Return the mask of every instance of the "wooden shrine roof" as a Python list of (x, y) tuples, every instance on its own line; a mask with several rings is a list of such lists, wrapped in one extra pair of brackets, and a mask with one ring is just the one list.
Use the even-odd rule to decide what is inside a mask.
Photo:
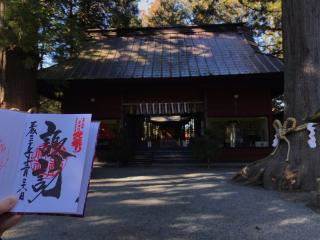
[(78, 57), (40, 71), (38, 78), (47, 80), (58, 79), (130, 79), (153, 78), (177, 78), (218, 76), (252, 74), (279, 73), (283, 71), (283, 62), (273, 56), (261, 53), (243, 25), (239, 24), (223, 24), (221, 25), (191, 26), (181, 27), (123, 29), (104, 31), (95, 30), (89, 31), (91, 39), (83, 49)]

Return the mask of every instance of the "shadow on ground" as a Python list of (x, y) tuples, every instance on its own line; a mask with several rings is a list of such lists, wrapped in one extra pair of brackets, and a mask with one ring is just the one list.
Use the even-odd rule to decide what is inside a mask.
[(78, 239), (139, 240), (148, 239), (152, 240), (213, 239), (284, 239), (320, 239), (320, 216), (305, 207), (304, 202), (285, 199), (281, 193), (268, 191), (258, 188), (247, 187), (231, 183), (229, 180), (235, 172), (231, 170), (194, 168), (95, 168), (92, 179), (87, 206), (86, 218), (80, 218), (45, 216), (29, 216), (17, 227), (6, 233), (7, 239), (21, 240), (32, 239)]

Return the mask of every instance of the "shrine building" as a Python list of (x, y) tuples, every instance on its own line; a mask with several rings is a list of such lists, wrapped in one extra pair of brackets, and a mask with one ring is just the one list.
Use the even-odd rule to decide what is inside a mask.
[(91, 39), (83, 49), (78, 57), (40, 71), (39, 79), (49, 81), (65, 80), (67, 86), (64, 90), (62, 100), (62, 109), (64, 113), (92, 113), (95, 120), (101, 121), (100, 142), (112, 139), (119, 128), (126, 129), (136, 148), (158, 149), (165, 148), (187, 148), (191, 139), (204, 134), (206, 128), (218, 127), (224, 132), (223, 149), (219, 157), (219, 161), (252, 161), (270, 154), (273, 135), (272, 123), (274, 119), (271, 99), (283, 93), (283, 62), (275, 57), (262, 53), (255, 43), (248, 29), (241, 24), (223, 24), (217, 25), (150, 28), (121, 29), (104, 31), (98, 30), (89, 31)]

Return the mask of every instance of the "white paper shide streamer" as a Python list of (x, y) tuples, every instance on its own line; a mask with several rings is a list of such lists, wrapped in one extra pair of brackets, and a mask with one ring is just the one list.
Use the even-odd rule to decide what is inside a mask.
[(279, 144), (279, 139), (276, 133), (274, 136), (274, 137), (272, 145), (274, 148), (278, 146)]
[(316, 143), (315, 132), (315, 128), (313, 123), (308, 123), (307, 125), (307, 129), (309, 132), (309, 137), (308, 144), (310, 148), (316, 148), (317, 144)]

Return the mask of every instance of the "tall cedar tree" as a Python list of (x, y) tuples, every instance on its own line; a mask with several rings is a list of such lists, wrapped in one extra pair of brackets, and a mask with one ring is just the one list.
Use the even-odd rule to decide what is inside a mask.
[[(319, 82), (320, 70), (319, 53), (320, 39), (319, 35), (320, 29), (320, 2), (317, 0), (283, 0), (283, 22), (285, 73), (285, 91), (284, 93), (286, 106), (285, 111), (285, 118), (292, 117), (296, 118), (299, 125), (303, 123), (317, 112), (319, 116), (320, 91), (320, 80)], [(291, 149), (289, 161), (285, 162), (288, 146), (284, 141), (280, 143), (279, 149), (276, 155), (265, 158), (249, 165), (236, 176), (234, 180), (241, 180), (256, 184), (260, 184), (269, 189), (297, 189), (308, 190), (315, 189), (316, 185), (316, 179), (320, 177), (320, 164), (319, 160), (320, 152), (319, 140), (317, 142), (317, 148), (311, 149), (308, 145), (308, 131), (303, 131), (289, 134), (288, 138), (291, 143)], [(316, 128), (316, 138), (319, 139), (319, 125)], [(316, 113), (315, 121), (319, 121), (319, 117)]]
[(41, 11), (39, 1), (33, 0), (25, 1), (12, 0), (8, 1), (0, 1), (0, 14), (1, 18), (0, 31), (0, 51), (1, 55), (0, 64), (0, 108), (18, 108), (22, 110), (26, 110), (37, 105), (36, 79), (35, 77), (38, 61), (38, 53), (37, 49), (38, 39), (38, 30), (41, 23)]
[(136, 16), (138, 12), (136, 0), (110, 0), (106, 1), (96, 0), (23, 0), (0, 0), (0, 108), (17, 108), (21, 110), (26, 110), (32, 107), (37, 107), (38, 103), (36, 77), (36, 72), (39, 66), (42, 67), (45, 57), (52, 59), (57, 62), (76, 56), (80, 48), (87, 39), (86, 30), (92, 28), (126, 27), (139, 24)]

